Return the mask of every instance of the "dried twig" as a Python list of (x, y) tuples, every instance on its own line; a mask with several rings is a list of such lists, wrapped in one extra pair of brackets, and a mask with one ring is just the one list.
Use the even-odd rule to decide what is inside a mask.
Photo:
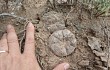
[[(19, 20), (28, 21), (29, 19), (30, 18), (21, 17), (13, 14), (7, 13), (2, 13), (1, 15), (0, 13), (0, 17), (2, 17), (7, 16), (12, 17)], [(32, 23), (39, 23), (39, 20), (31, 20)]]
[(25, 31), (27, 30), (25, 29), (23, 30), (22, 30), (18, 33), (16, 34), (18, 35), (24, 32)]
[(0, 13), (0, 17), (7, 16), (9, 16), (17, 19), (24, 20), (25, 20), (26, 22), (27, 18), (21, 17), (18, 16), (13, 14), (7, 13), (2, 13), (1, 15)]
[(108, 22), (106, 26), (107, 27), (106, 32), (107, 30), (107, 45), (108, 49), (107, 54), (108, 52), (107, 63), (107, 70), (109, 70), (109, 60), (110, 56), (109, 55), (110, 51), (109, 42), (109, 33), (108, 28), (109, 30), (108, 26)]
[(24, 26), (24, 28), (23, 32), (24, 32), (20, 42), (20, 49), (22, 50), (23, 49), (22, 46), (23, 41), (25, 38), (26, 31), (25, 33), (26, 29), (26, 27), (28, 24), (27, 22)]
[(107, 68), (102, 66), (96, 65), (95, 66), (103, 70), (109, 70)]
[(67, 15), (65, 19), (66, 21), (69, 17), (70, 13), (71, 13), (75, 10), (74, 9), (72, 6), (71, 9)]

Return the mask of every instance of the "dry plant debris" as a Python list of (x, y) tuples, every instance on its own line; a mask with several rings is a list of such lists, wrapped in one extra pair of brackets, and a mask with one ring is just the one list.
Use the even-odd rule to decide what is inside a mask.
[(63, 30), (55, 31), (49, 38), (49, 46), (50, 48), (53, 52), (55, 54), (58, 56), (66, 56), (70, 54), (75, 50), (76, 46), (76, 40), (75, 35), (68, 30), (69, 29), (65, 29)]
[(110, 67), (110, 60), (109, 58), (107, 62), (107, 56), (110, 55), (109, 53), (108, 55), (106, 51), (105, 53), (101, 48), (101, 42), (98, 38), (92, 37), (88, 37), (88, 44), (93, 52), (96, 56), (100, 57), (101, 61), (105, 62), (106, 64), (108, 61), (108, 67)]
[(101, 67), (103, 66), (94, 65), (97, 67), (101, 69), (102, 70), (109, 70), (105, 67)]
[(72, 4), (76, 1), (74, 0), (48, 0), (52, 3), (50, 4), (61, 5), (74, 5)]
[(1, 12), (0, 17), (7, 16), (9, 16), (15, 18), (19, 20), (23, 20), (26, 21), (27, 19), (28, 18), (20, 17), (18, 16), (13, 14), (7, 13), (2, 13)]
[(101, 46), (101, 42), (98, 38), (92, 37), (88, 37), (88, 44), (91, 49), (95, 55), (101, 57), (105, 57), (105, 55), (106, 55), (104, 51), (102, 51)]

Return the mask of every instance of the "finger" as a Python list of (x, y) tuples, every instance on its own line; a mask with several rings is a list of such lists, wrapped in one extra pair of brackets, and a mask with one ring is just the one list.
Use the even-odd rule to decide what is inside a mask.
[(7, 28), (7, 40), (9, 48), (9, 53), (15, 55), (20, 54), (19, 45), (18, 40), (14, 27), (12, 25), (8, 25)]
[(31, 54), (33, 54), (31, 55), (35, 54), (35, 47), (34, 34), (34, 27), (32, 23), (30, 22), (27, 27), (26, 32), (26, 38), (25, 45), (24, 54), (29, 54), (27, 55)]
[(69, 64), (67, 63), (64, 63), (60, 64), (55, 68), (52, 70), (67, 70), (69, 68)]
[(8, 46), (7, 41), (6, 34), (4, 34), (1, 39), (1, 43), (0, 50), (7, 51), (8, 51)]
[[(6, 59), (6, 57), (8, 56), (8, 44), (7, 44), (7, 34), (6, 33), (5, 34), (4, 33), (2, 37), (0, 42), (1, 44), (0, 44), (0, 50), (2, 50), (2, 51), (7, 51), (5, 53), (2, 53), (0, 54), (1, 69), (0, 70), (5, 70), (4, 66), (6, 66), (6, 60), (5, 59)], [(5, 61), (4, 60), (5, 60)]]

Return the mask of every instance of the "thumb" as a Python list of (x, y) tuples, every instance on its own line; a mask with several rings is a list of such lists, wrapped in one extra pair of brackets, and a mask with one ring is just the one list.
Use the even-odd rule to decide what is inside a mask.
[(61, 64), (60, 64), (53, 69), (54, 70), (66, 70), (71, 66), (67, 63), (63, 63)]

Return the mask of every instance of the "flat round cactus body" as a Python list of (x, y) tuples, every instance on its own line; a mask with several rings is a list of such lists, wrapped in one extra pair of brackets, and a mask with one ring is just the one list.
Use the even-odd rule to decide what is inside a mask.
[(49, 37), (49, 46), (50, 48), (53, 52), (55, 54), (58, 56), (66, 56), (70, 54), (75, 50), (76, 46), (76, 39), (74, 34), (68, 30), (66, 29), (62, 30), (56, 31)]

